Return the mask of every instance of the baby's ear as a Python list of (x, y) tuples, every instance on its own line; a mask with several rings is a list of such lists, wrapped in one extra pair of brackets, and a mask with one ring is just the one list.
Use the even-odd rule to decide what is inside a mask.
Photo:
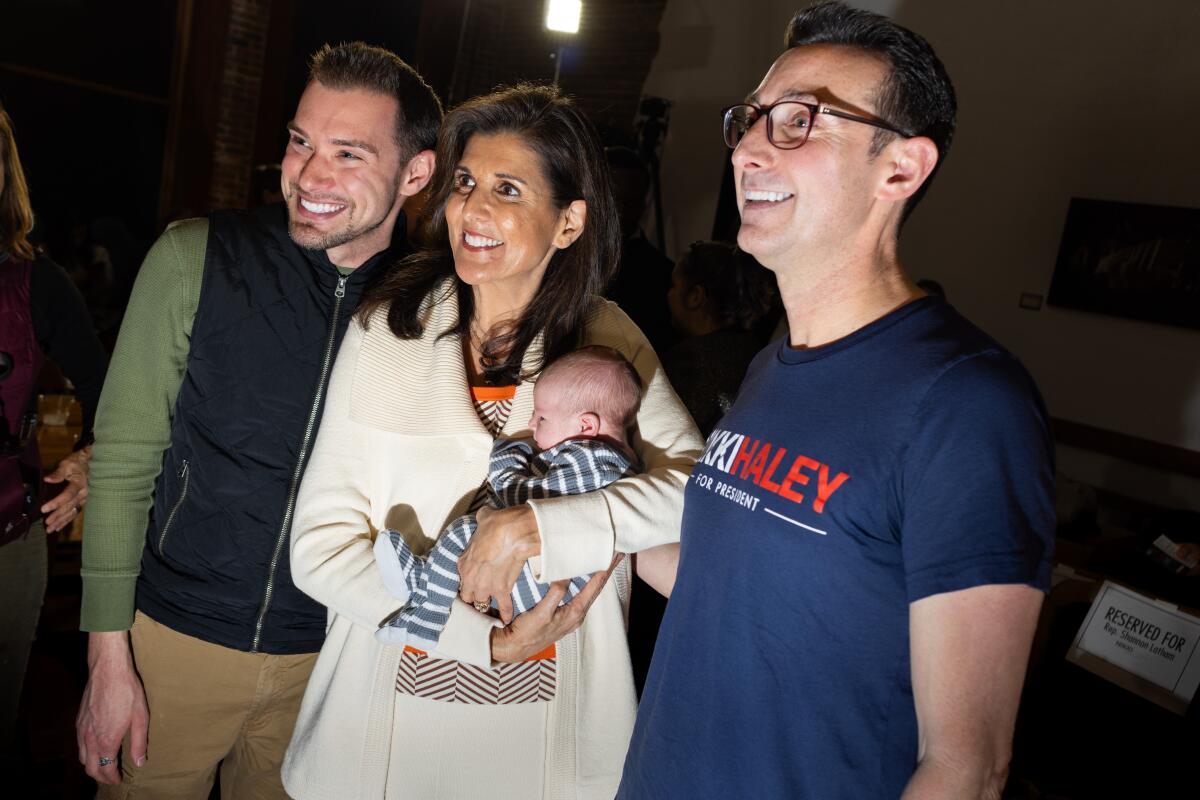
[(580, 435), (585, 436), (590, 438), (598, 435), (600, 431), (600, 420), (599, 415), (593, 412), (585, 412), (579, 416), (580, 431)]

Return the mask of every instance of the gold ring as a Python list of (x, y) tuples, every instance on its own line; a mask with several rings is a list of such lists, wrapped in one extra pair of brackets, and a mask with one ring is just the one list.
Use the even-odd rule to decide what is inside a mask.
[(490, 603), (485, 601), (476, 601), (472, 603), (476, 610), (482, 613), (486, 613), (490, 608)]

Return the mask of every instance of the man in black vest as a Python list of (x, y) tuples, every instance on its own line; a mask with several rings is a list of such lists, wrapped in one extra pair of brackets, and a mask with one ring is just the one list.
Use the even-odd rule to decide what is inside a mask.
[(435, 94), (409, 66), (387, 50), (356, 43), (324, 48), (314, 56), (309, 81), (292, 122), (281, 174), (285, 203), (245, 212), (222, 212), (170, 226), (148, 254), (132, 296), (98, 412), (89, 511), (84, 539), (82, 629), (89, 632), (89, 678), (77, 721), (79, 757), (105, 798), (133, 790), (143, 798), (207, 798), (219, 764), (224, 797), (286, 797), (278, 775), (307, 679), (324, 636), (325, 610), (295, 588), (289, 572), (288, 541), (295, 498), (321, 410), (332, 359), (363, 291), (405, 252), (401, 208), (431, 177), (441, 106)]

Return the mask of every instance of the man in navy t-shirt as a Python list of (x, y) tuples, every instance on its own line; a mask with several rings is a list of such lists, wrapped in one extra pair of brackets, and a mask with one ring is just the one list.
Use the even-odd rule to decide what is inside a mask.
[(1048, 587), (1053, 535), (1053, 454), (1046, 414), (1032, 380), (1016, 359), (940, 299), (924, 295), (903, 271), (896, 254), (899, 227), (947, 150), (954, 127), (955, 99), (943, 67), (924, 39), (875, 14), (826, 3), (796, 15), (788, 30), (788, 47), (746, 103), (725, 112), (742, 220), (739, 245), (776, 273), (791, 329), (788, 338), (765, 349), (750, 367), (736, 403), (711, 436), (687, 486), (678, 574), (655, 651), (623, 777), (620, 798), (998, 798), (1004, 785), (1021, 685), (1043, 593)]

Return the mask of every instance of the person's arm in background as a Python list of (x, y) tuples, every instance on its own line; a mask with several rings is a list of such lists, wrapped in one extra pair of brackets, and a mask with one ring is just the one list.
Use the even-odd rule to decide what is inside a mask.
[(62, 459), (56, 468), (43, 479), (50, 484), (66, 483), (62, 491), (41, 507), (47, 533), (63, 529), (86, 503), (89, 464), (95, 414), (108, 360), (81, 295), (64, 270), (48, 258), (40, 257), (34, 263), (30, 278), (30, 303), (34, 332), (41, 350), (54, 361), (74, 386), (82, 411), (81, 433), (72, 453)]
[(81, 294), (64, 270), (48, 258), (42, 257), (35, 261), (30, 280), (32, 318), (35, 334), (42, 351), (58, 365), (74, 387), (82, 413), (81, 435), (75, 447), (79, 449), (92, 444), (94, 422), (108, 362), (108, 356), (95, 331), (93, 322)]
[[(83, 593), (80, 628), (89, 632), (89, 677), (76, 722), (79, 756), (88, 775), (102, 783), (120, 783), (120, 774), (115, 758), (123, 737), (130, 732), (133, 759), (139, 763), (145, 758), (148, 717), (144, 694), (134, 668), (127, 634), (134, 617), (134, 593), (155, 481), (161, 469), (163, 451), (169, 445), (171, 416), (186, 365), (192, 325), (199, 297), (208, 227), (206, 220), (193, 220), (170, 226), (150, 250), (140, 272), (126, 312), (100, 400), (95, 424), (96, 442), (91, 467), (89, 510), (85, 520), (82, 560)], [(99, 757), (114, 758), (112, 765), (98, 766)]]
[(679, 561), (680, 543), (671, 543), (641, 551), (633, 555), (636, 573), (643, 581), (665, 597), (670, 597), (676, 577)]
[(1042, 591), (1026, 585), (986, 585), (922, 598), (910, 605), (910, 645), (913, 693), (919, 733), (918, 765), (902, 797), (906, 800), (999, 800), (1006, 782), (1019, 699), (1043, 596)]

